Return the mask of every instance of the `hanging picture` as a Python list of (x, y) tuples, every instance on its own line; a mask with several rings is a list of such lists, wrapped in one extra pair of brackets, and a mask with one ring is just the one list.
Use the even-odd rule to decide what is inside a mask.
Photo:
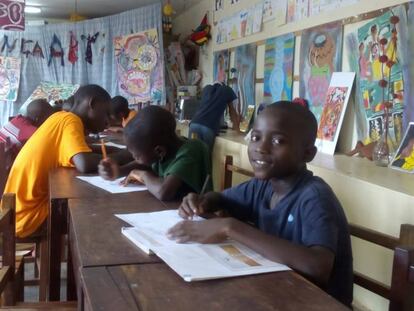
[(317, 133), (316, 145), (319, 151), (333, 155), (335, 151), (335, 149), (339, 136), (340, 129), (342, 124), (355, 76), (355, 73), (351, 72), (336, 72), (332, 74), (331, 81), (326, 94), (320, 121)]
[(295, 43), (295, 38), (292, 33), (286, 35), (266, 40), (265, 49), (264, 88), (264, 100), (266, 103), (270, 103), (281, 100), (291, 100), (292, 98), (293, 72)]
[(214, 0), (214, 11), (216, 11), (223, 10), (224, 6), (224, 0)]
[(264, 0), (263, 5), (263, 22), (268, 22), (274, 20), (276, 21), (272, 25), (278, 26), (282, 25), (286, 23), (287, 7), (287, 0)]
[(243, 118), (247, 118), (247, 107), (250, 105), (255, 105), (255, 86), (256, 64), (256, 44), (250, 44), (237, 47), (235, 51), (235, 75), (234, 75), (236, 82), (233, 83), (232, 87), (239, 99), (232, 103), (236, 102), (236, 110)]
[(118, 71), (118, 82), (120, 94), (128, 99), (130, 104), (135, 104), (150, 101), (156, 103), (162, 101), (162, 96), (164, 81), (164, 74), (163, 61), (160, 55), (160, 49), (157, 31), (155, 28), (142, 32), (115, 38), (115, 54)]
[(20, 69), (21, 61), (19, 58), (9, 57), (0, 57), (0, 100), (11, 101), (15, 101), (17, 98), (18, 91), (20, 79)]
[(23, 31), (25, 28), (25, 15), (24, 11), (25, 7), (25, 0), (0, 0), (0, 30), (16, 30)]
[(219, 82), (227, 83), (227, 79), (229, 67), (229, 51), (227, 50), (222, 50), (224, 51), (215, 52), (214, 55), (213, 74), (213, 78), (214, 82), (218, 81)]
[[(398, 20), (393, 19), (393, 13), (390, 11), (374, 19), (358, 29), (357, 34), (357, 49), (358, 53), (357, 62), (354, 66), (359, 80), (359, 96), (360, 104), (363, 109), (368, 125), (369, 131), (368, 135), (370, 141), (376, 141), (382, 134), (382, 121), (384, 117), (385, 102), (392, 102), (392, 107), (389, 114), (402, 114), (404, 109), (403, 105), (404, 97), (404, 84), (401, 60), (401, 50), (399, 46), (397, 47), (403, 39), (399, 30), (402, 23), (397, 16)], [(398, 145), (399, 141), (398, 133), (402, 133), (402, 123), (396, 122), (389, 122), (390, 137), (394, 144)], [(372, 126), (380, 122), (381, 126)], [(387, 84), (381, 86), (382, 82)]]
[(302, 34), (301, 38), (300, 57), (300, 84), (299, 91), (300, 97), (305, 98), (309, 101), (309, 107), (319, 122), (322, 110), (332, 73), (341, 69), (342, 39), (342, 26), (340, 22), (336, 22), (305, 30)]
[(58, 100), (64, 100), (68, 98), (76, 92), (80, 85), (76, 84), (57, 83), (49, 82), (41, 82), (39, 86), (35, 89), (28, 99), (25, 102), (22, 106), (20, 110), (24, 111), (29, 103), (35, 99), (45, 98), (48, 102), (53, 103)]
[(405, 172), (414, 173), (414, 122), (410, 122), (408, 126), (404, 136), (398, 149), (391, 163), (390, 167)]
[(247, 13), (247, 17), (244, 36), (252, 35), (261, 31), (263, 16), (263, 4), (264, 3), (260, 2), (259, 3), (252, 7), (248, 9)]

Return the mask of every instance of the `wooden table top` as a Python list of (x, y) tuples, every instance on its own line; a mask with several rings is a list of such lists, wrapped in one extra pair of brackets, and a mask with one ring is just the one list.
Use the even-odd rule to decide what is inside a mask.
[(148, 255), (143, 252), (125, 237), (121, 232), (121, 228), (129, 225), (120, 219), (114, 216), (114, 214), (145, 212), (150, 212), (174, 208), (178, 204), (174, 203), (166, 204), (158, 200), (147, 191), (122, 194), (114, 194), (110, 196), (98, 196), (94, 198), (69, 199), (70, 223), (70, 241), (72, 250), (78, 261), (79, 267), (89, 266), (123, 264), (157, 262), (161, 261), (156, 255)]
[(125, 265), (101, 267), (89, 267), (81, 269), (81, 276), (87, 309), (96, 310), (169, 310), (213, 310), (217, 311), (242, 310), (279, 310), (283, 311), (304, 310), (310, 311), (315, 310), (322, 311), (349, 310), (323, 291), (294, 272), (280, 272), (250, 276), (187, 283), (166, 265), (162, 263), (140, 265)]

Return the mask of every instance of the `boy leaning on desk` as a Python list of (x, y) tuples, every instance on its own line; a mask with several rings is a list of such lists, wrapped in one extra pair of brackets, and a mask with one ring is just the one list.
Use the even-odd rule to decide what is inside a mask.
[(321, 178), (314, 176), (306, 167), (306, 163), (311, 161), (317, 152), (314, 146), (317, 130), (317, 121), (306, 105), (293, 102), (281, 101), (268, 106), (258, 117), (253, 128), (248, 149), (249, 160), (254, 170), (255, 178), (221, 193), (210, 192), (204, 195), (190, 194), (185, 197), (179, 209), (179, 214), (185, 219), (190, 219), (195, 215), (201, 215), (224, 209), (231, 217), (213, 218), (202, 222), (182, 221), (168, 231), (170, 238), (182, 243), (193, 241), (204, 243), (220, 242), (226, 239), (231, 239), (246, 245), (271, 260), (287, 265), (315, 283), (341, 302), (348, 306), (352, 303), (353, 278), (352, 269), (352, 254), (347, 221), (341, 205), (332, 190)]

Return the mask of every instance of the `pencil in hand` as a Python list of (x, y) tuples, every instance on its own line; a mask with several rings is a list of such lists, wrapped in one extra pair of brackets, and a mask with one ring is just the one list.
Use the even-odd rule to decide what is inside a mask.
[(201, 190), (199, 194), (201, 196), (205, 194), (207, 187), (208, 184), (210, 179), (210, 175), (208, 173), (207, 175)]
[(105, 139), (101, 139), (101, 148), (104, 161), (105, 160), (107, 159), (107, 154), (105, 145), (104, 140)]

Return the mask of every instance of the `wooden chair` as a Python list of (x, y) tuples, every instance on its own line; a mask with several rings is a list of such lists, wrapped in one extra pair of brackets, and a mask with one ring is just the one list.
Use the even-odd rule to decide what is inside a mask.
[[(354, 224), (350, 223), (349, 227), (351, 235), (356, 237), (392, 250), (394, 255), (391, 286), (385, 285), (362, 274), (354, 271), (354, 283), (389, 300), (390, 301), (389, 310), (392, 311), (402, 310), (403, 311), (414, 310), (414, 225), (405, 224), (401, 225), (400, 234), (399, 238), (391, 236)], [(233, 160), (232, 156), (226, 156), (225, 159), (221, 189), (223, 190), (232, 186), (232, 174), (235, 172), (250, 177), (254, 176), (253, 172), (244, 169), (233, 165)]]
[(403, 311), (414, 310), (414, 225), (405, 224), (401, 225), (399, 238), (391, 236), (354, 224), (349, 224), (350, 234), (355, 237), (394, 251), (391, 286), (389, 286), (355, 271), (354, 272), (354, 283), (368, 290), (389, 300), (390, 301), (389, 308), (390, 311)]
[[(26, 280), (24, 285), (40, 285), (39, 292), (39, 298), (42, 302), (46, 300), (46, 286), (47, 288), (46, 279), (47, 278), (46, 271), (46, 265), (45, 263), (43, 269), (40, 274), (43, 275), (39, 278), (39, 262), (42, 270), (42, 262), (44, 262), (48, 255), (47, 243), (47, 239), (46, 235), (41, 237), (16, 239), (17, 245), (17, 249), (30, 251), (30, 255), (35, 253), (35, 257), (31, 256), (27, 256), (23, 259), (27, 262), (34, 262), (35, 276), (35, 280)], [(1, 200), (8, 176), (14, 160), (9, 138), (6, 142), (0, 142), (0, 198)]]
[[(3, 266), (0, 272), (0, 292), (2, 292), (4, 297), (3, 306), (7, 306), (7, 310), (21, 309), (30, 310), (69, 310), (67, 311), (77, 310), (77, 305), (76, 301), (64, 302), (40, 302), (26, 303), (22, 301), (23, 297), (20, 299), (19, 295), (16, 295), (16, 277), (11, 272), (15, 266), (15, 230), (15, 194), (4, 194), (0, 214), (0, 230), (3, 234), (4, 243), (3, 244)], [(6, 231), (2, 231), (4, 226), (6, 226)]]

